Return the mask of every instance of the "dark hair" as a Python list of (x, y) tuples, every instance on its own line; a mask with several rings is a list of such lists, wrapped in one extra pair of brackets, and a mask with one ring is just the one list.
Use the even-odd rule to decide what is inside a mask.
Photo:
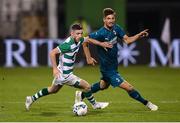
[(110, 8), (105, 8), (103, 11), (103, 16), (105, 17), (109, 15), (114, 14), (115, 15), (116, 14), (114, 10)]
[(82, 28), (81, 24), (79, 23), (75, 23), (71, 26), (71, 30), (81, 30)]

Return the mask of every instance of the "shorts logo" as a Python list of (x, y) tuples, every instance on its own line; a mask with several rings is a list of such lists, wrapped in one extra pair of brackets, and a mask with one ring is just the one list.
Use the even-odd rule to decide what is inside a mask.
[(107, 38), (104, 39), (107, 41), (109, 41), (109, 39)]
[(115, 81), (120, 82), (120, 79), (118, 78), (115, 79), (117, 80)]

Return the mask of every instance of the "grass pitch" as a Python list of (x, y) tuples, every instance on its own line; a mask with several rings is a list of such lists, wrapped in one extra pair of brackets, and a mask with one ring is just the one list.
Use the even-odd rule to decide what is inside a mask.
[[(159, 110), (155, 112), (150, 111), (144, 106), (138, 102), (130, 98), (129, 97), (126, 92), (121, 89), (109, 87), (109, 89), (102, 91), (98, 93), (94, 94), (97, 101), (107, 101), (111, 103), (106, 109), (100, 110), (93, 110), (89, 104), (86, 99), (85, 101), (88, 106), (88, 112), (86, 116), (79, 117), (74, 115), (72, 112), (72, 107), (74, 103), (74, 93), (77, 90), (71, 87), (65, 86), (56, 94), (44, 97), (40, 99), (32, 105), (30, 111), (26, 111), (24, 104), (26, 95), (32, 95), (41, 89), (50, 85), (52, 80), (52, 72), (51, 68), (42, 67), (38, 68), (0, 68), (0, 121), (17, 122), (35, 121), (40, 122), (64, 122), (68, 121), (73, 122), (100, 122), (98, 121), (105, 122), (115, 121), (117, 122), (124, 121), (128, 122), (132, 121), (157, 122), (161, 122), (180, 121), (180, 69), (169, 68), (163, 67), (153, 68), (149, 68), (146, 66), (132, 66), (125, 68), (120, 66), (119, 70), (122, 76), (128, 81), (140, 92), (142, 96), (148, 99), (159, 106)], [(90, 83), (94, 82), (99, 81), (100, 75), (98, 67), (84, 67), (82, 68), (75, 68), (74, 74), (86, 80)]]

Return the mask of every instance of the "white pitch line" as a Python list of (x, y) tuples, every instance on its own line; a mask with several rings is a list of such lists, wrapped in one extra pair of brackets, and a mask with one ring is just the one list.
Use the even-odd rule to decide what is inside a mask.
[(161, 103), (179, 103), (180, 101), (178, 100), (173, 100), (175, 101), (172, 100), (170, 101), (158, 101)]

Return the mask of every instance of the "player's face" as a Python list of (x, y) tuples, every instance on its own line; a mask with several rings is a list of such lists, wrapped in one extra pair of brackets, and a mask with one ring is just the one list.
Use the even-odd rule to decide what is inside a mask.
[(83, 31), (81, 30), (75, 30), (71, 32), (71, 35), (75, 40), (76, 41), (78, 42), (80, 39), (81, 37), (82, 39)]
[(103, 22), (104, 20), (104, 26), (108, 28), (112, 28), (115, 23), (115, 16), (116, 15), (113, 14), (109, 15), (105, 17), (104, 16)]

